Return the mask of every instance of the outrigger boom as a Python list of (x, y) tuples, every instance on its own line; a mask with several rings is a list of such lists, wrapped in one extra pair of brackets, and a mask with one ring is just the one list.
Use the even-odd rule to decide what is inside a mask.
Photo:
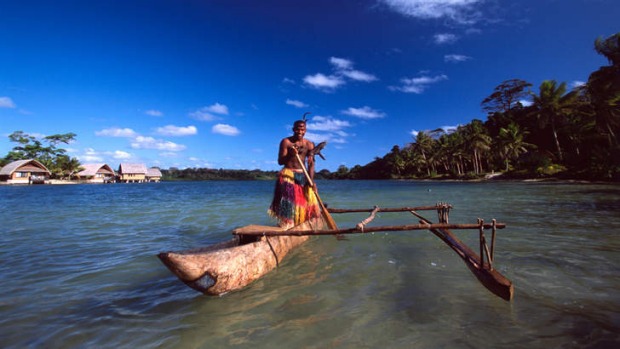
[[(482, 226), (479, 224), (445, 224), (441, 223), (435, 224), (422, 223), (420, 224), (393, 226), (382, 226), (363, 228), (330, 229), (324, 230), (271, 230), (244, 232), (233, 231), (234, 235), (274, 236), (303, 236), (326, 235), (357, 234), (360, 233), (371, 233), (376, 232), (399, 231), (425, 230), (440, 229), (478, 229)], [(490, 229), (494, 227), (494, 224), (482, 224), (483, 229)], [(502, 223), (497, 223), (495, 226), (496, 229), (502, 229), (506, 227), (506, 225)]]
[[(496, 230), (506, 228), (505, 223), (498, 223), (494, 220), (489, 224), (480, 219), (474, 224), (449, 224), (449, 212), (452, 206), (446, 203), (439, 203), (434, 206), (391, 208), (380, 208), (376, 206), (371, 209), (343, 209), (327, 208), (332, 213), (351, 213), (370, 212), (370, 216), (361, 222), (357, 224), (355, 228), (319, 230), (301, 230), (295, 229), (283, 231), (284, 230), (264, 229), (251, 231), (239, 230), (232, 233), (238, 235), (269, 236), (299, 236), (322, 235), (336, 235), (395, 231), (430, 230), (456, 252), (481, 283), (494, 294), (508, 301), (513, 300), (514, 288), (512, 282), (495, 269), (493, 265)], [(374, 219), (377, 212), (409, 212), (418, 218), (420, 223), (409, 225), (365, 227), (368, 223)], [(480, 255), (476, 253), (453, 234), (450, 229), (479, 229)], [(422, 210), (436, 210), (439, 218), (439, 223), (433, 223), (416, 212)], [(491, 247), (489, 250), (484, 232), (485, 229), (492, 229)]]

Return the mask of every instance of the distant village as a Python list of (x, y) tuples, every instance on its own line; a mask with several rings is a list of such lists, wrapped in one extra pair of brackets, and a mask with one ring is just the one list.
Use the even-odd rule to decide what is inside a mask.
[(0, 169), (0, 184), (39, 184), (82, 183), (135, 183), (160, 182), (162, 177), (160, 169), (155, 167), (147, 168), (146, 164), (134, 163), (121, 163), (117, 171), (107, 164), (103, 163), (87, 164), (80, 165), (80, 171), (71, 175), (69, 180), (58, 181), (50, 179), (51, 172), (40, 162), (34, 159), (13, 161)]

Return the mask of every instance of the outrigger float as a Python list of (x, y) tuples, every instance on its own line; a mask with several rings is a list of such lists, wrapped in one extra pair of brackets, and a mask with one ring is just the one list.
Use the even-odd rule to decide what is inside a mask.
[[(446, 203), (439, 203), (433, 206), (392, 208), (344, 209), (327, 208), (321, 217), (287, 230), (278, 227), (255, 225), (247, 226), (233, 230), (234, 237), (229, 241), (202, 248), (173, 252), (160, 253), (158, 257), (179, 279), (192, 288), (209, 295), (221, 295), (244, 287), (276, 268), (289, 251), (307, 241), (310, 236), (333, 235), (341, 238), (346, 234), (359, 234), (376, 232), (429, 230), (455, 251), (482, 284), (493, 293), (505, 300), (509, 301), (513, 298), (514, 290), (513, 283), (494, 268), (494, 254), (497, 229), (504, 229), (506, 225), (498, 222), (486, 223), (480, 219), (474, 224), (449, 224), (449, 212), (452, 206)], [(418, 224), (391, 226), (367, 226), (375, 217), (377, 212), (409, 212), (420, 220)], [(370, 216), (352, 228), (339, 229), (325, 217), (332, 218), (327, 212), (336, 214), (370, 212)], [(474, 229), (479, 231), (479, 255), (467, 246), (451, 232), (455, 229)], [(438, 223), (434, 223), (417, 213), (424, 210), (436, 210), (438, 215)], [(491, 230), (491, 238), (490, 249), (485, 234), (485, 230)]]

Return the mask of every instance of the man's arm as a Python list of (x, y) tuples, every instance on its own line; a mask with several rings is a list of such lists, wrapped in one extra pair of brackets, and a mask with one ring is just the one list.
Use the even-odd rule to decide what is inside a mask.
[(284, 138), (280, 143), (278, 155), (278, 164), (281, 165), (286, 165), (288, 158), (288, 149), (290, 145), (287, 143), (290, 143), (287, 138)]

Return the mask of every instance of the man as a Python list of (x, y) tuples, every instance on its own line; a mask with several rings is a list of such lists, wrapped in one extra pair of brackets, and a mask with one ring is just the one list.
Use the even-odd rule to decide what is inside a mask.
[(314, 193), (313, 188), (309, 185), (297, 156), (297, 154), (304, 164), (307, 160), (307, 169), (309, 176), (313, 180), (315, 170), (313, 149), (315, 144), (304, 138), (306, 131), (306, 120), (296, 120), (293, 127), (293, 135), (282, 139), (279, 146), (278, 163), (284, 167), (280, 172), (275, 187), (273, 200), (268, 211), (269, 215), (277, 219), (280, 226), (287, 229), (309, 220), (320, 216), (320, 211), (317, 199)]

